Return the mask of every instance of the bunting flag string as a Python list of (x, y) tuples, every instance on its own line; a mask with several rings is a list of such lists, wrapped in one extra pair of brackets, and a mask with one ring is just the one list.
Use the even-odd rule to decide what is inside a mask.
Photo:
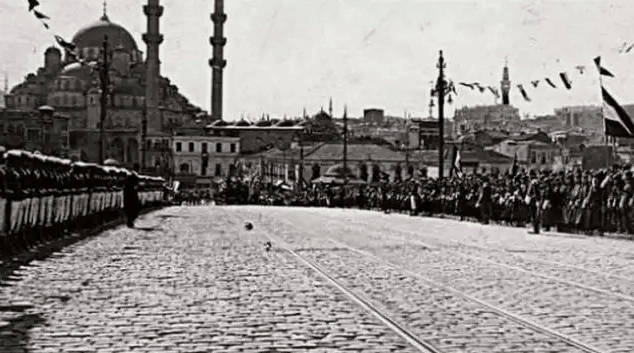
[[(480, 93), (484, 93), (488, 89), (491, 94), (498, 100), (500, 97), (500, 93), (495, 87), (486, 85), (479, 82), (458, 82), (458, 85), (473, 90), (478, 89)], [(570, 79), (569, 72), (563, 71), (558, 73), (558, 79), (566, 90), (571, 90), (573, 87), (573, 81)], [(558, 87), (553, 79), (549, 77), (546, 77), (540, 80), (535, 80), (529, 81), (533, 88), (537, 88), (541, 82), (544, 82), (554, 89), (558, 89)], [(634, 41), (629, 42), (627, 41), (622, 43), (618, 51), (619, 54), (627, 54), (634, 51)], [(526, 89), (527, 85), (519, 84), (516, 87), (526, 102), (531, 102), (531, 100)], [(580, 75), (584, 75), (586, 72), (586, 65), (576, 65), (572, 71), (576, 71)], [(603, 76), (614, 77), (612, 73), (595, 62), (596, 66), (601, 70), (606, 70), (599, 73)]]

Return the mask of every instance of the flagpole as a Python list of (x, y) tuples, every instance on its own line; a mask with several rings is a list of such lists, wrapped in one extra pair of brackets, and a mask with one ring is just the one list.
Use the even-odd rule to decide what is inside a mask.
[(603, 96), (602, 92), (603, 88), (601, 68), (601, 64), (599, 60), (597, 71), (599, 71), (600, 94), (601, 103), (600, 110), (601, 117), (603, 121), (604, 134), (605, 154), (605, 168), (607, 169), (609, 166), (609, 159), (610, 155), (609, 148), (609, 141), (608, 143), (609, 136), (608, 136), (606, 120), (603, 105)]
[(347, 170), (347, 163), (348, 141), (347, 134), (348, 136), (347, 115), (347, 105), (344, 105), (343, 124), (343, 163), (344, 181), (344, 185), (346, 184), (348, 175)]

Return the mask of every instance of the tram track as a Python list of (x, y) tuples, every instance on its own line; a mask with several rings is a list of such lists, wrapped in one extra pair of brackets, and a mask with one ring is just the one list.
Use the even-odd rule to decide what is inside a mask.
[[(473, 244), (466, 244), (457, 240), (442, 238), (428, 232), (418, 232), (403, 228), (391, 228), (391, 232), (408, 233), (412, 235), (411, 237), (388, 234), (391, 239), (397, 238), (412, 244), (430, 249), (447, 250), (459, 256), (470, 259), (499, 266), (511, 270), (525, 273), (546, 279), (559, 282), (582, 289), (604, 295), (612, 296), (629, 301), (634, 302), (634, 296), (630, 295), (634, 290), (634, 278), (608, 274), (598, 271), (586, 269), (582, 267), (565, 264), (560, 262), (544, 260), (521, 252), (511, 252), (507, 250)], [(369, 226), (378, 234), (385, 235), (382, 231), (365, 222), (353, 221), (352, 223)], [(540, 264), (549, 266), (547, 272), (534, 264)], [(475, 255), (464, 249), (485, 253)], [(514, 261), (500, 260), (504, 257), (513, 259)], [(339, 223), (344, 227), (350, 227), (350, 224)], [(587, 274), (584, 276), (578, 276), (582, 272)], [(434, 243), (430, 244), (429, 239), (433, 239)], [(575, 279), (565, 279), (570, 276)], [(418, 240), (422, 238), (426, 241)]]
[[(371, 313), (421, 352), (455, 353), (462, 352), (582, 352), (605, 352), (600, 349), (472, 296), (460, 290), (439, 282), (375, 255), (326, 236), (310, 238), (310, 247), (316, 251), (300, 251), (308, 248), (305, 243), (306, 235), (299, 235), (305, 240), (297, 242), (298, 235), (274, 235), (270, 227), (265, 225), (265, 237), (281, 250), (290, 254), (300, 263), (316, 272), (361, 307)], [(397, 290), (389, 295), (381, 294), (381, 290)], [(427, 320), (409, 320), (417, 315)], [(433, 324), (440, 319), (441, 325)], [(442, 322), (449, 326), (443, 329)]]

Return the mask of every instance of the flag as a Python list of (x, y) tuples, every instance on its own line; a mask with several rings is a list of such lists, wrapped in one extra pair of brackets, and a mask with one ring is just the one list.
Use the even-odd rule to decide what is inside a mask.
[(579, 72), (582, 76), (584, 74), (585, 70), (585, 66), (581, 65), (579, 65), (575, 67)]
[(454, 175), (454, 171), (457, 176), (462, 176), (461, 159), (461, 155), (457, 145), (454, 145), (453, 149), (452, 158), (452, 165), (450, 171), (450, 175)]
[(524, 88), (522, 84), (518, 84), (517, 86), (524, 99), (528, 102), (531, 102), (531, 100), (527, 94), (527, 93)]
[(594, 59), (594, 62), (601, 76), (614, 77), (614, 76), (610, 71), (605, 68), (601, 66), (601, 58), (602, 57), (598, 56)]
[(625, 110), (607, 90), (604, 86), (601, 87), (603, 103), (603, 114), (605, 134), (606, 136), (619, 137), (634, 137), (634, 123), (630, 115)]
[(566, 89), (570, 90), (572, 86), (571, 87), (572, 83), (569, 78), (566, 72), (561, 72), (559, 75)]
[(492, 86), (488, 86), (489, 91), (497, 98), (495, 99), (499, 99), (500, 97), (499, 91), (497, 90), (498, 89)]
[(554, 84), (550, 78), (545, 78), (545, 81), (553, 88), (557, 88), (555, 84)]
[(518, 170), (518, 166), (517, 153), (515, 153), (511, 170), (511, 175), (514, 176), (517, 174)]
[(76, 45), (71, 42), (67, 42), (65, 39), (58, 35), (54, 35), (54, 37), (57, 42), (65, 51), (70, 52), (74, 52), (76, 49)]
[(634, 43), (632, 43), (625, 51), (625, 53), (629, 53), (633, 48), (634, 50)]
[(33, 12), (36, 18), (40, 20), (47, 20), (51, 18), (41, 12), (37, 11), (38, 10), (33, 10)]
[(537, 88), (539, 84), (540, 81), (538, 80), (533, 80), (535, 81), (531, 81), (531, 83), (533, 86), (533, 87)]
[(28, 0), (28, 4), (29, 4), (28, 10), (29, 12), (35, 10), (33, 9), (41, 4), (37, 1), (39, 0)]
[(467, 87), (471, 89), (474, 89), (474, 84), (471, 84), (463, 82), (459, 82), (459, 86), (460, 85)]
[(473, 85), (479, 89), (482, 94), (484, 92), (486, 88), (482, 86), (478, 83), (473, 83)]

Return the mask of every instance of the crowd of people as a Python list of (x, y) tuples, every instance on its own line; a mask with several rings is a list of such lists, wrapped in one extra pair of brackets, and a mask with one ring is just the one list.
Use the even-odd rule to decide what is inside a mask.
[(479, 221), (486, 224), (491, 222), (516, 227), (531, 226), (533, 232), (539, 233), (542, 229), (576, 233), (603, 235), (607, 232), (634, 235), (634, 179), (629, 168), (616, 167), (596, 171), (576, 170), (555, 172), (543, 171), (519, 171), (512, 173), (456, 175), (439, 180), (428, 178), (354, 185), (315, 184), (291, 191), (277, 187), (272, 183), (258, 180), (243, 181), (231, 180), (218, 196), (236, 203), (322, 207), (352, 207), (427, 216), (452, 216), (461, 220)]
[(20, 150), (10, 150), (0, 154), (0, 254), (4, 255), (16, 253), (38, 244), (58, 238), (81, 228), (93, 227), (125, 216), (129, 227), (134, 227), (134, 222), (142, 209), (164, 203), (165, 187), (163, 179), (138, 174), (138, 166), (133, 170), (73, 161)]

